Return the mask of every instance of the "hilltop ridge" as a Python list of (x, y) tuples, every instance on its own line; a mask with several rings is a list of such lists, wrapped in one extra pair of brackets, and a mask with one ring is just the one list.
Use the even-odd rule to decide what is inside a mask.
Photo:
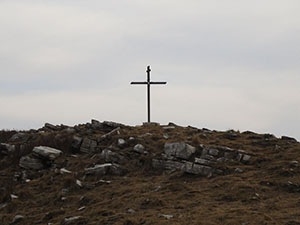
[(153, 123), (135, 127), (113, 122), (93, 120), (89, 123), (72, 126), (47, 124), (38, 130), (18, 131), (0, 131), (0, 224), (185, 224), (300, 224), (298, 208), (300, 193), (300, 145), (296, 139), (285, 136), (278, 138), (271, 134), (258, 134), (250, 131), (242, 132), (232, 130), (224, 131), (213, 131), (205, 128), (183, 127), (172, 123), (161, 125)]

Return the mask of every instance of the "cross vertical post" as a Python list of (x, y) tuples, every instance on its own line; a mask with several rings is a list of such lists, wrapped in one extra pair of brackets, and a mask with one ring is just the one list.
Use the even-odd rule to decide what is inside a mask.
[(147, 71), (146, 69), (147, 75), (147, 81), (145, 82), (131, 82), (131, 84), (138, 84), (147, 85), (147, 107), (148, 123), (151, 123), (150, 114), (150, 88), (152, 84), (167, 84), (167, 82), (152, 82), (150, 78), (150, 73), (151, 71), (150, 66), (147, 66)]
[(148, 104), (148, 123), (150, 123), (150, 74), (151, 70), (149, 65), (147, 68), (147, 88)]

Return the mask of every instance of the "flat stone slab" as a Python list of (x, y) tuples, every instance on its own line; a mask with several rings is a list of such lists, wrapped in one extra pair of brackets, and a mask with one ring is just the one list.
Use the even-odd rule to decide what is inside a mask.
[(19, 162), (19, 166), (26, 169), (30, 169), (39, 170), (44, 168), (44, 166), (41, 160), (39, 159), (28, 156), (25, 156), (21, 157), (21, 158)]
[(36, 155), (49, 160), (53, 160), (60, 156), (61, 154), (62, 156), (62, 151), (57, 149), (45, 146), (37, 146), (39, 147), (34, 147), (33, 152)]
[(98, 164), (93, 167), (87, 168), (85, 168), (85, 174), (88, 175), (104, 175), (108, 174), (117, 175), (121, 175), (125, 173), (125, 171), (120, 165), (113, 163), (106, 163), (104, 164)]

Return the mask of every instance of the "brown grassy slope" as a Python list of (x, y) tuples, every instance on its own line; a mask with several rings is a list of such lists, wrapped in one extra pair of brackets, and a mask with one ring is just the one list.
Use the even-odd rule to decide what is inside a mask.
[[(134, 141), (130, 142), (123, 148), (118, 150), (125, 158), (124, 165), (129, 172), (125, 176), (83, 177), (84, 168), (102, 162), (97, 155), (80, 154), (72, 155), (70, 148), (71, 135), (60, 131), (47, 132), (42, 134), (34, 134), (24, 150), (11, 156), (1, 156), (1, 166), (0, 175), (1, 195), (0, 203), (7, 203), (6, 207), (0, 210), (0, 224), (10, 224), (15, 215), (23, 215), (25, 219), (16, 224), (61, 224), (65, 217), (81, 216), (81, 219), (72, 224), (227, 224), (300, 224), (300, 165), (294, 161), (300, 161), (300, 144), (289, 140), (278, 139), (271, 135), (260, 135), (249, 132), (209, 132), (190, 127), (165, 130), (161, 127), (141, 127), (124, 127), (119, 135), (114, 136), (101, 144), (101, 149), (117, 143), (118, 138), (136, 137)], [(227, 168), (225, 175), (216, 176), (209, 178), (185, 174), (178, 171), (167, 172), (154, 170), (151, 166), (151, 159), (162, 152), (164, 143), (184, 141), (196, 147), (200, 144), (209, 145), (221, 145), (244, 150), (255, 155), (247, 165), (234, 162), (229, 162), (222, 166)], [(18, 166), (18, 159), (24, 154), (28, 154), (32, 147), (39, 145), (45, 145), (61, 149), (66, 153), (55, 162), (60, 166), (70, 170), (74, 174), (61, 174), (54, 170), (28, 171), (28, 175), (32, 180), (28, 183), (23, 182), (15, 176), (25, 171)], [(131, 151), (136, 143), (142, 143), (151, 154), (145, 155), (140, 155)], [(88, 134), (91, 138), (100, 136), (106, 132), (100, 131), (95, 131)], [(78, 178), (85, 185), (81, 188), (75, 183)], [(235, 168), (243, 169), (244, 173), (233, 173)], [(18, 195), (18, 199), (10, 199), (9, 194)], [(162, 215), (172, 215), (174, 218), (167, 219)], [(84, 127), (78, 135), (85, 136)], [(105, 183), (97, 182), (101, 179), (112, 183)], [(168, 134), (168, 140), (163, 138), (163, 134)], [(82, 211), (77, 210), (85, 205)]]

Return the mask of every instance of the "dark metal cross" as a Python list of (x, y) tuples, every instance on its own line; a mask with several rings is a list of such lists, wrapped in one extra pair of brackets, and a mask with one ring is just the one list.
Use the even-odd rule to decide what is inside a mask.
[(138, 84), (147, 85), (147, 94), (148, 110), (148, 123), (150, 123), (150, 85), (155, 84), (167, 84), (167, 82), (154, 82), (150, 81), (150, 74), (151, 70), (149, 65), (147, 68), (147, 81), (145, 82), (131, 82), (131, 84)]

